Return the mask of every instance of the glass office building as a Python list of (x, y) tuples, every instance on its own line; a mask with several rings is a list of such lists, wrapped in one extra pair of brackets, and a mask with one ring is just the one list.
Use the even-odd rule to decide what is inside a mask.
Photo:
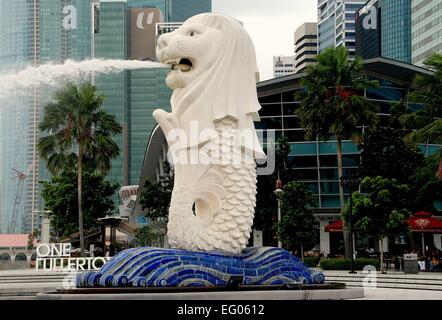
[(89, 0), (63, 0), (59, 1), (40, 1), (40, 59), (41, 63), (50, 62), (58, 63), (63, 62), (67, 59), (71, 59), (79, 61), (84, 60), (91, 57), (92, 31), (91, 6), (93, 1)]
[[(379, 1), (370, 1), (356, 12), (355, 25), (356, 23), (355, 35), (356, 39), (355, 45), (356, 51), (356, 55), (360, 56), (364, 59), (369, 59), (381, 57), (381, 12), (379, 9)], [(375, 16), (372, 16), (371, 8), (375, 8)], [(369, 27), (364, 26), (365, 22)]]
[[(408, 63), (412, 63), (411, 54), (411, 0), (370, 0), (356, 12), (356, 54), (361, 56), (365, 59), (377, 57), (383, 57)], [(372, 16), (372, 8), (375, 7), (375, 16)], [(369, 29), (364, 26), (364, 22), (369, 25)]]
[(408, 63), (412, 63), (411, 54), (411, 0), (380, 0), (381, 20), (381, 55), (386, 58), (400, 61)]
[[(323, 230), (331, 221), (340, 220), (339, 182), (337, 163), (337, 148), (335, 140), (325, 141), (318, 140), (312, 141), (305, 141), (303, 128), (299, 124), (295, 111), (300, 104), (295, 97), (296, 92), (301, 88), (300, 81), (304, 74), (295, 74), (258, 83), (257, 88), (260, 103), (262, 107), (260, 111), (261, 121), (256, 124), (258, 130), (266, 130), (271, 129), (276, 131), (276, 138), (282, 135), (287, 137), (290, 144), (289, 165), (299, 180), (305, 182), (309, 189), (313, 192), (316, 202), (314, 211), (320, 227), (320, 250), (327, 254), (337, 252), (336, 244), (329, 240), (330, 234)], [(366, 89), (365, 96), (379, 106), (381, 123), (388, 125), (389, 111), (392, 104), (405, 98), (416, 73), (429, 71), (411, 65), (382, 58), (377, 58), (365, 64), (365, 71), (368, 78), (380, 80), (380, 87), (373, 89)], [(357, 175), (360, 162), (360, 152), (357, 146), (351, 141), (343, 141), (343, 156), (344, 176), (351, 169), (353, 174)], [(427, 155), (433, 154), (440, 149), (440, 145), (421, 146), (422, 151)], [(345, 195), (348, 199), (348, 189)], [(264, 144), (268, 142), (264, 140)]]
[(364, 5), (365, 1), (355, 0), (318, 0), (318, 49), (319, 53), (329, 47), (333, 47), (344, 46), (349, 49), (350, 56), (355, 56), (355, 13), (360, 7)]
[(164, 16), (164, 22), (183, 22), (190, 17), (199, 13), (210, 12), (212, 11), (212, 5), (211, 0), (128, 0), (127, 2), (129, 6), (136, 7), (151, 6), (160, 9)]
[[(79, 61), (93, 57), (132, 59), (131, 40), (128, 35), (129, 7), (157, 7), (163, 14), (163, 21), (182, 21), (197, 13), (211, 11), (211, 1), (137, 0), (110, 1), (106, 0), (20, 0), (8, 1), (0, 1), (0, 72), (16, 72), (29, 66), (47, 63), (63, 63), (67, 58)], [(29, 233), (37, 226), (38, 216), (35, 211), (42, 210), (39, 181), (49, 178), (43, 162), (39, 160), (36, 145), (39, 136), (38, 123), (42, 115), (42, 107), (50, 98), (55, 89), (41, 88), (18, 94), (6, 101), (1, 101), (0, 118), (0, 232)], [(141, 167), (148, 137), (155, 124), (151, 115), (153, 110), (159, 107), (169, 108), (170, 91), (164, 84), (165, 70), (151, 70), (128, 71), (115, 75), (95, 78), (96, 83), (107, 98), (105, 108), (117, 116), (125, 128), (124, 134), (116, 139), (122, 150), (122, 156), (114, 161), (110, 177), (121, 184), (138, 184)], [(33, 168), (22, 186), (14, 179), (14, 169), (23, 172), (33, 163)], [(17, 226), (13, 231), (9, 229), (12, 213), (16, 214)], [(156, 44), (154, 40), (145, 45), (152, 47)], [(103, 10), (93, 10), (94, 6)]]
[[(36, 66), (46, 63), (63, 63), (66, 59), (83, 60), (91, 57), (91, 0), (65, 0), (55, 1), (19, 0), (17, 1), (0, 1), (0, 71), (5, 72), (16, 72), (30, 66)], [(37, 225), (38, 215), (34, 212), (42, 209), (42, 202), (39, 195), (40, 187), (39, 181), (48, 178), (44, 163), (40, 161), (36, 147), (39, 136), (38, 124), (42, 115), (42, 106), (49, 101), (54, 89), (44, 87), (31, 88), (26, 92), (18, 92), (6, 101), (2, 101), (2, 107), (0, 111), (1, 125), (0, 185), (0, 232), (29, 233)], [(18, 179), (11, 180), (18, 175), (16, 170), (24, 172), (30, 168), (27, 178), (22, 182)], [(9, 228), (12, 214), (16, 225)]]
[(442, 1), (416, 0), (411, 0), (412, 30), (412, 60), (413, 64), (422, 65), (426, 57), (435, 52), (442, 53)]
[[(31, 95), (21, 92), (5, 99), (0, 99), (0, 118), (0, 233), (25, 233), (31, 230), (32, 219), (31, 215), (32, 209), (32, 204), (29, 200), (33, 184), (31, 179), (26, 179), (21, 186), (17, 179), (12, 180), (15, 173), (14, 169), (24, 172), (33, 159), (32, 130), (34, 103)], [(15, 1), (0, 1), (0, 73), (17, 72), (34, 63), (34, 59), (37, 55), (34, 44), (37, 40), (34, 25), (34, 8), (29, 1), (23, 0)], [(11, 229), (12, 214), (15, 214), (15, 228)]]

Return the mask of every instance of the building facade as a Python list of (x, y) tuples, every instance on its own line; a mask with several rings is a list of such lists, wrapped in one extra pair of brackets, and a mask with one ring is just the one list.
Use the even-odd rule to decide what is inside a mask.
[(296, 61), (295, 56), (274, 56), (273, 59), (273, 76), (274, 78), (281, 77), (286, 75), (295, 73), (295, 63)]
[[(58, 1), (19, 0), (15, 1), (0, 1), (0, 72), (17, 72), (29, 66), (36, 66), (47, 63), (62, 63), (68, 59), (81, 61), (92, 57), (155, 60), (156, 22), (167, 21), (182, 21), (197, 13), (211, 11), (211, 0), (195, 1), (163, 0), (62, 0)], [(38, 212), (43, 209), (39, 181), (49, 179), (44, 162), (38, 158), (37, 144), (39, 136), (38, 124), (42, 116), (42, 107), (50, 98), (55, 90), (50, 87), (33, 88), (27, 93), (20, 93), (7, 101), (2, 101), (0, 112), (0, 233), (30, 233), (38, 224)], [(129, 71), (93, 79), (101, 92), (107, 97), (104, 107), (124, 125), (124, 133), (116, 139), (123, 154), (114, 160), (110, 178), (126, 186), (133, 181), (137, 184), (149, 135), (155, 124), (151, 111), (159, 107), (168, 108), (171, 91), (164, 85), (165, 69)], [(17, 178), (20, 173), (28, 173), (23, 181)], [(15, 226), (11, 229), (11, 221), (16, 221)], [(139, 19), (141, 26), (135, 25)], [(117, 194), (115, 200), (119, 202)]]
[(422, 66), (426, 57), (433, 53), (442, 53), (442, 1), (420, 0), (411, 0), (411, 9), (412, 41), (412, 63), (418, 65)]
[[(325, 232), (325, 227), (329, 224), (340, 219), (339, 182), (337, 163), (337, 146), (334, 140), (324, 141), (318, 140), (306, 141), (304, 137), (305, 133), (295, 114), (300, 102), (296, 98), (296, 94), (302, 87), (300, 82), (304, 74), (296, 74), (257, 83), (258, 96), (262, 108), (259, 113), (261, 121), (255, 125), (258, 130), (275, 130), (277, 138), (283, 135), (288, 138), (290, 146), (290, 153), (288, 159), (288, 165), (299, 180), (305, 183), (314, 195), (315, 202), (314, 211), (320, 232), (319, 246), (321, 251), (326, 254), (342, 253), (343, 248), (342, 234)], [(373, 89), (366, 89), (364, 95), (371, 101), (379, 106), (381, 110), (379, 114), (381, 123), (388, 124), (390, 106), (408, 96), (408, 91), (416, 73), (427, 73), (427, 70), (411, 65), (382, 58), (367, 60), (364, 67), (367, 77), (380, 81), (380, 87)], [(360, 152), (357, 145), (350, 141), (342, 141), (344, 175), (348, 175), (349, 169), (355, 177), (359, 173), (360, 157)], [(440, 149), (439, 145), (422, 146), (421, 149), (425, 155), (431, 155)], [(345, 198), (349, 198), (348, 190), (345, 190)], [(269, 141), (263, 140), (264, 146)]]
[[(35, 153), (33, 142), (35, 138), (35, 125), (33, 116), (37, 109), (37, 102), (32, 94), (27, 94), (22, 92), (1, 101), (0, 119), (0, 233), (24, 233), (30, 230), (32, 226), (32, 220), (33, 200), (32, 195), (37, 179), (34, 169), (25, 180), (14, 179), (17, 172), (13, 169), (24, 172), (33, 161)], [(0, 72), (10, 73), (20, 71), (31, 65), (37, 65), (39, 60), (38, 31), (38, 21), (37, 17), (39, 10), (38, 3), (24, 0), (16, 1), (0, 1)], [(14, 227), (11, 220), (15, 220)]]
[(379, 1), (374, 0), (368, 2), (356, 12), (355, 23), (355, 38), (356, 42), (355, 43), (356, 55), (360, 56), (364, 59), (370, 59), (380, 57), (382, 56), (381, 51), (381, 12), (379, 8)]
[[(20, 0), (18, 1), (2, 1), (0, 11), (1, 25), (0, 34), (1, 43), (0, 60), (0, 70), (16, 72), (30, 66), (38, 66), (45, 63), (62, 63), (68, 59), (80, 61), (92, 57), (91, 38), (92, 0), (66, 0), (54, 1)], [(39, 159), (37, 148), (39, 133), (38, 124), (42, 116), (42, 106), (49, 101), (54, 89), (46, 87), (33, 87), (26, 93), (19, 93), (6, 103), (7, 107), (1, 108), (1, 159), (0, 216), (0, 232), (29, 233), (38, 225), (38, 211), (42, 210), (39, 181), (48, 178), (44, 163)], [(19, 178), (20, 173), (26, 173), (26, 177)]]
[(356, 12), (356, 54), (361, 56), (365, 59), (380, 57), (391, 59), (408, 63), (412, 63), (411, 52), (411, 0), (370, 0)]
[(318, 48), (317, 23), (305, 23), (298, 27), (294, 34), (295, 56), (295, 73), (306, 71), (307, 66), (315, 62), (318, 52)]
[(354, 0), (318, 0), (318, 52), (320, 53), (329, 47), (334, 47), (343, 46), (347, 48), (351, 57), (355, 55), (355, 12), (364, 5), (366, 1)]

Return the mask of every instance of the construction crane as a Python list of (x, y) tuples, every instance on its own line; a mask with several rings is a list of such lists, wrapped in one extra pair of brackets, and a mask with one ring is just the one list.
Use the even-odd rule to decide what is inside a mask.
[(14, 198), (13, 208), (8, 229), (9, 233), (14, 233), (16, 228), (19, 206), (22, 199), (22, 194), (24, 186), (25, 181), (34, 167), (34, 162), (32, 162), (26, 169), (24, 172), (17, 170), (19, 169), (12, 168), (13, 174), (12, 181), (18, 180), (18, 182)]

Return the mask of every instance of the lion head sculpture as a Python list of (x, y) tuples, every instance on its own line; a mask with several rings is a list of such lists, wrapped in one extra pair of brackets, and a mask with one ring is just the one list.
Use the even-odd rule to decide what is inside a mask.
[(254, 46), (250, 37), (240, 22), (226, 15), (214, 13), (198, 14), (189, 19), (178, 29), (170, 33), (162, 35), (158, 40), (157, 55), (159, 61), (172, 67), (166, 79), (167, 85), (174, 90), (171, 101), (172, 111), (178, 119), (185, 118), (187, 112), (189, 119), (197, 114), (204, 114), (213, 122), (229, 116), (239, 121), (238, 129), (253, 128), (253, 121), (259, 121), (258, 111), (261, 107), (258, 101), (256, 87), (256, 78), (257, 66)]

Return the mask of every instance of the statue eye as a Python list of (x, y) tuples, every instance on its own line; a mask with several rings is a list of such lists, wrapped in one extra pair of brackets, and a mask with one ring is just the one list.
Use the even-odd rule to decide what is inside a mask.
[(192, 37), (199, 35), (199, 32), (194, 30), (190, 30), (192, 31), (189, 31), (189, 36)]

